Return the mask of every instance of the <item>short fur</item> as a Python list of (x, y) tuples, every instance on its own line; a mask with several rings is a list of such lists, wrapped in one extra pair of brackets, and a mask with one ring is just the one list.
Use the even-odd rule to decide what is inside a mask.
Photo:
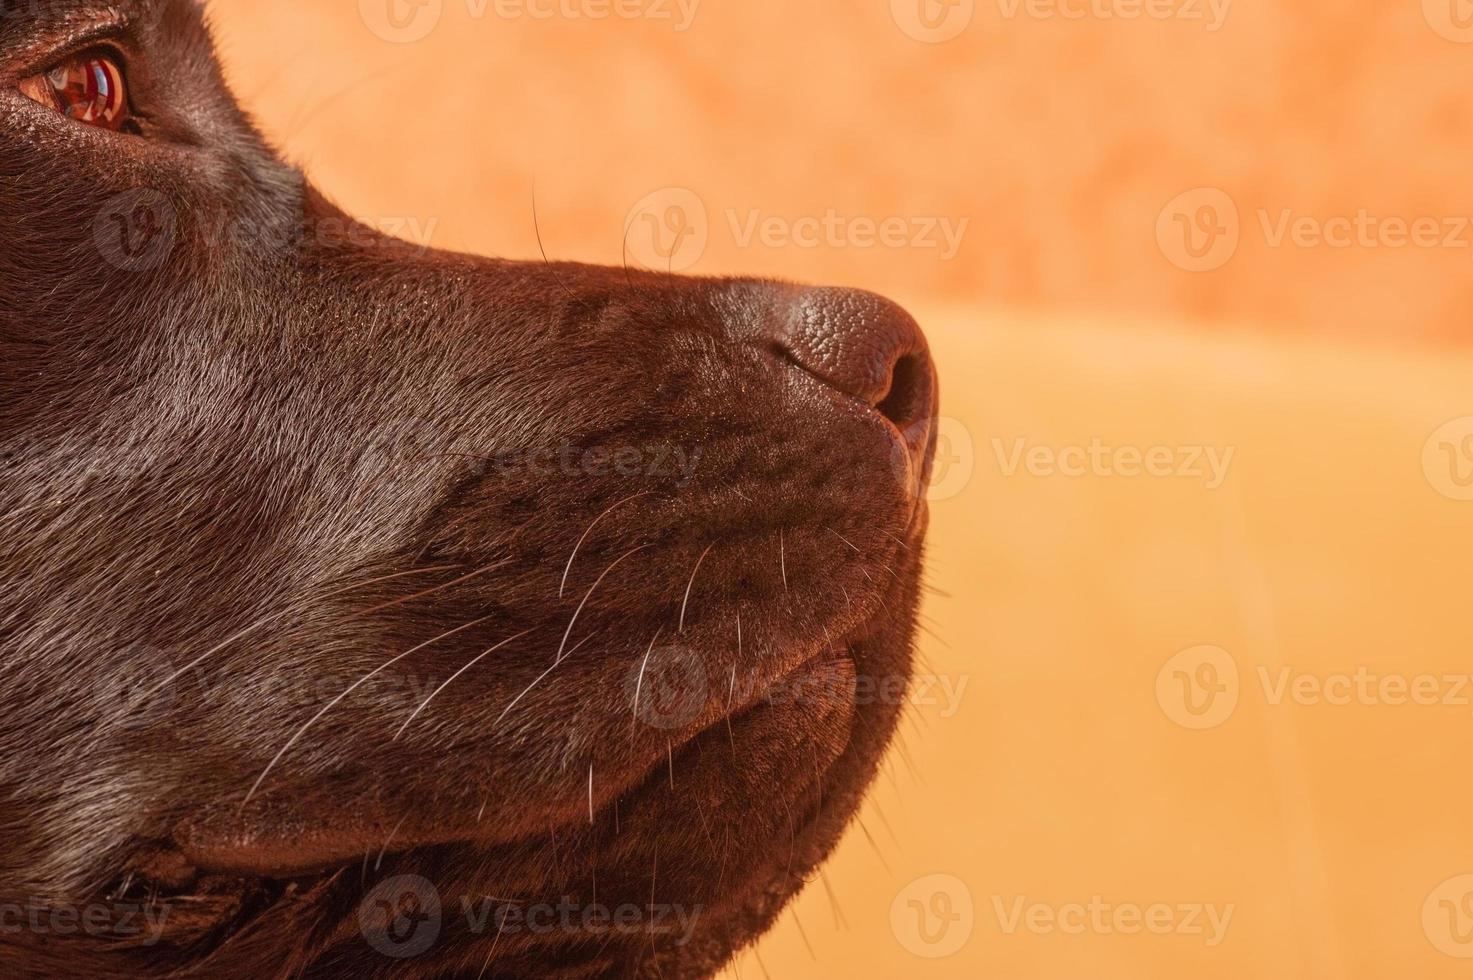
[[(847, 392), (824, 380), (823, 357), (783, 327), (835, 297), (772, 282), (688, 278), (562, 263), (500, 261), (417, 249), (351, 223), (266, 147), (223, 86), (199, 10), (188, 0), (5, 0), (0, 25), (0, 842), (0, 974), (9, 977), (705, 977), (763, 931), (825, 857), (851, 819), (892, 735), (911, 656), (936, 385), (919, 333), (884, 390)], [(125, 59), (143, 135), (88, 130), (26, 100), (15, 86), (101, 27)], [(486, 897), (513, 903), (673, 905), (700, 912), (691, 935), (475, 930), (460, 909)], [(431, 881), (444, 913), (437, 941), (411, 958), (387, 955), (368, 940), (373, 889), (392, 880)], [(901, 316), (868, 294), (841, 294), (861, 318)], [(155, 913), (156, 935), (121, 929), (127, 908)], [(72, 922), (95, 910), (97, 930)]]

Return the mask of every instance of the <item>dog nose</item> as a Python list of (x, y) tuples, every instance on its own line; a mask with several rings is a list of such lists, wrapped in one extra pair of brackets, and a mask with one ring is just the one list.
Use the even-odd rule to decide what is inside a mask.
[(914, 319), (902, 308), (886, 298), (866, 291), (835, 288), (808, 289), (796, 296), (787, 317), (781, 318), (780, 344), (789, 357), (812, 376), (879, 411), (904, 432), (933, 414), (935, 407), (935, 374), (926, 340)]

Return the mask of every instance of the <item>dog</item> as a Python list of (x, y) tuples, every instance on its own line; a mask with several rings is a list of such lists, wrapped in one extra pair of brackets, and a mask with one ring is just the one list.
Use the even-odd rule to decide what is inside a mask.
[(354, 223), (270, 149), (225, 88), (202, 15), (193, 0), (6, 0), (0, 20), (0, 792), (0, 973), (10, 977), (709, 977), (761, 934), (818, 869), (852, 819), (892, 739), (910, 677), (939, 389), (923, 333), (901, 307), (868, 292), (546, 261), (507, 261), (421, 249)]

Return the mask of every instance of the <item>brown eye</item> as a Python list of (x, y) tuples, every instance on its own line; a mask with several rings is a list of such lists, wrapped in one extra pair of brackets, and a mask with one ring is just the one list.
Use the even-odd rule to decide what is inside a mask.
[(73, 57), (59, 64), (45, 73), (25, 79), (20, 84), (20, 91), (35, 102), (51, 108), (76, 121), (112, 130), (137, 130), (131, 119), (124, 75), (116, 59), (105, 53), (94, 52)]

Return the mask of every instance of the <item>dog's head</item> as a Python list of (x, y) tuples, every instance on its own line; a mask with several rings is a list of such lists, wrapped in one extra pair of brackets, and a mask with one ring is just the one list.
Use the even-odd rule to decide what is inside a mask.
[(923, 338), (907, 314), (871, 294), (558, 263), (501, 261), (419, 250), (348, 221), (266, 147), (224, 89), (199, 12), (190, 0), (5, 0), (0, 29), (0, 955), (6, 975), (703, 976), (762, 931), (820, 863), (853, 815), (895, 727), (910, 664), (937, 385)]

